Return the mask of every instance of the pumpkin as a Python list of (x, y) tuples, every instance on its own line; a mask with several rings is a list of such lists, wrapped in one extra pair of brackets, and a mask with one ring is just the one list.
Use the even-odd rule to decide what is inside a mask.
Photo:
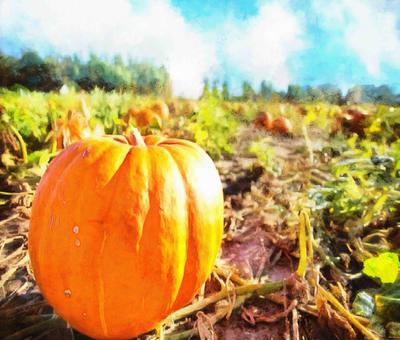
[(147, 108), (146, 108), (139, 111), (133, 111), (136, 125), (140, 128), (143, 128), (156, 123), (160, 126), (161, 126), (161, 121), (157, 115), (151, 110)]
[(368, 112), (362, 110), (349, 108), (346, 112), (348, 113), (343, 116), (343, 127), (352, 133), (355, 133), (361, 136), (364, 136), (364, 129), (367, 125), (367, 119), (369, 115)]
[(133, 119), (134, 124), (139, 128), (143, 128), (153, 124), (156, 123), (160, 126), (162, 125), (161, 120), (158, 115), (157, 115), (151, 110), (147, 108), (139, 110), (138, 110), (134, 108), (130, 108), (127, 113), (124, 117), (123, 119), (126, 124), (129, 125)]
[(279, 117), (273, 120), (271, 128), (272, 132), (279, 134), (284, 134), (289, 135), (293, 133), (293, 128), (291, 123), (286, 117), (280, 116)]
[(210, 274), (221, 243), (223, 230), (223, 197), (221, 181), (212, 160), (198, 145), (188, 141), (157, 136), (147, 136), (142, 139), (136, 130), (134, 136), (108, 136), (83, 140), (69, 146), (53, 160), (39, 184), (34, 198), (29, 233), (29, 251), (33, 272), (41, 292), (57, 313), (79, 331), (94, 338), (106, 338), (121, 339), (131, 338), (151, 330), (172, 312), (182, 307), (191, 301)]
[(255, 127), (264, 129), (269, 130), (272, 128), (272, 117), (270, 113), (268, 112), (261, 111), (256, 117), (254, 121), (254, 123)]
[(369, 114), (368, 112), (358, 109), (352, 108), (348, 108), (343, 112), (341, 111), (336, 114), (333, 121), (333, 126), (331, 130), (333, 134), (338, 132), (339, 130), (343, 130), (348, 133), (355, 133), (361, 136), (364, 136), (364, 130), (367, 126)]
[(124, 122), (128, 125), (130, 124), (131, 120), (134, 120), (136, 126), (140, 128), (146, 127), (150, 125), (157, 124), (160, 128), (164, 122), (168, 118), (169, 114), (169, 109), (167, 105), (163, 102), (155, 102), (152, 106), (144, 108), (145, 109), (138, 110), (134, 108), (130, 108), (126, 114), (123, 118)]
[(150, 108), (153, 113), (159, 117), (161, 121), (165, 120), (169, 117), (170, 111), (169, 113), (169, 109), (166, 103), (160, 101), (153, 104)]

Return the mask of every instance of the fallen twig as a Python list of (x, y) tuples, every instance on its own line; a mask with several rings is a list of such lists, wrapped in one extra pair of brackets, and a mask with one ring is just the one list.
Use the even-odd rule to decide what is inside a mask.
[[(227, 289), (223, 288), (220, 292), (210, 295), (202, 300), (181, 309), (170, 315), (166, 320), (167, 322), (184, 318), (196, 312), (205, 308), (211, 304), (215, 303), (228, 297), (231, 292)], [(240, 296), (247, 295), (247, 298), (254, 294), (263, 296), (280, 290), (284, 286), (284, 281), (277, 281), (275, 282), (269, 282), (257, 284), (250, 284), (234, 288), (232, 291), (236, 296)]]

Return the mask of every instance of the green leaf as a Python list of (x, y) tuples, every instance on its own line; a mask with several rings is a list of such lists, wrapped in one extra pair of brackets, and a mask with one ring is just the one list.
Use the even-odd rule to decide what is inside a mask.
[(367, 259), (364, 263), (363, 273), (373, 278), (379, 278), (382, 283), (394, 283), (398, 277), (400, 265), (399, 258), (396, 253), (389, 252), (385, 252), (376, 257), (371, 258)]

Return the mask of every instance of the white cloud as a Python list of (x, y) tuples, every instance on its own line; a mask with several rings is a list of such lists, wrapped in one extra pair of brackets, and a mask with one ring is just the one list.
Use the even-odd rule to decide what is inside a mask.
[(203, 80), (206, 76), (212, 79), (222, 74), (228, 65), (256, 83), (264, 79), (270, 80), (278, 87), (286, 87), (292, 78), (288, 63), (290, 57), (304, 47), (301, 24), (297, 16), (280, 3), (259, 4), (259, 13), (247, 20), (227, 16), (213, 31), (206, 31), (207, 27), (196, 29), (170, 4), (169, 0), (151, 0), (144, 5), (126, 0), (101, 1), (97, 0), (75, 0), (65, 1), (43, 0), (0, 0), (0, 41), (15, 36), (21, 46), (40, 50), (54, 50), (61, 54), (69, 54), (78, 53), (85, 57), (91, 52), (110, 57), (116, 53), (139, 60), (144, 60), (165, 65), (171, 75), (175, 94), (195, 97), (201, 93)]
[(78, 53), (82, 55), (87, 55), (92, 52), (105, 56), (111, 56), (116, 53), (139, 60), (146, 60), (165, 65), (171, 75), (175, 95), (197, 96), (201, 91), (204, 77), (210, 73), (217, 63), (215, 53), (214, 45), (210, 43), (205, 35), (197, 31), (187, 23), (181, 14), (166, 0), (151, 0), (145, 6), (133, 5), (127, 0), (100, 1), (92, 0), (73, 0), (65, 1), (43, 0), (0, 0), (0, 41), (11, 36), (17, 36), (22, 46), (40, 50), (46, 46), (62, 54)]
[(259, 83), (263, 79), (269, 80), (276, 86), (280, 88), (285, 88), (293, 79), (289, 65), (290, 58), (305, 47), (301, 17), (293, 12), (281, 2), (271, 2), (273, 3), (260, 4), (258, 14), (243, 22), (239, 22), (235, 19), (231, 19), (227, 24), (223, 44), (224, 52), (227, 58), (227, 62), (236, 67), (249, 79), (253, 80), (255, 84)]
[(378, 77), (381, 75), (381, 68), (384, 63), (400, 68), (400, 34), (396, 27), (396, 22), (400, 7), (394, 7), (393, 9), (387, 1), (380, 0), (372, 1), (350, 0), (340, 0), (333, 2), (329, 2), (317, 0), (314, 7), (323, 20), (323, 25), (329, 30), (341, 32), (344, 41), (348, 48), (354, 52), (365, 66), (368, 72), (371, 76)]

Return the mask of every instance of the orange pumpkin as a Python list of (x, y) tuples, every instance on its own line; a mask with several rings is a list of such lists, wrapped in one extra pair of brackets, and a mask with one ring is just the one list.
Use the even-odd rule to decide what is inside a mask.
[(348, 113), (343, 116), (343, 127), (352, 133), (355, 133), (361, 136), (365, 135), (364, 134), (364, 128), (366, 128), (367, 124), (367, 119), (369, 115), (368, 112), (362, 110), (349, 108), (346, 112)]
[(134, 108), (130, 108), (123, 118), (123, 119), (126, 124), (130, 124), (132, 118), (134, 120), (136, 127), (143, 128), (156, 123), (157, 125), (161, 127), (164, 121), (168, 118), (169, 114), (169, 109), (167, 105), (163, 102), (156, 102), (150, 107), (145, 108), (140, 110)]
[(355, 133), (363, 137), (365, 133), (364, 130), (367, 126), (369, 114), (368, 112), (359, 109), (353, 108), (348, 108), (343, 111), (337, 112), (333, 120), (331, 131), (332, 134), (334, 134), (341, 130), (348, 133)]
[(150, 109), (154, 112), (154, 114), (158, 116), (161, 120), (161, 121), (166, 120), (169, 116), (169, 109), (167, 105), (163, 102), (157, 102), (153, 104)]
[(142, 139), (136, 133), (136, 137), (112, 136), (82, 140), (68, 147), (51, 162), (37, 189), (33, 205), (29, 234), (29, 252), (35, 278), (44, 296), (60, 315), (79, 331), (95, 338), (125, 339), (134, 337), (152, 329), (171, 313), (190, 302), (210, 274), (221, 243), (223, 228), (223, 201), (222, 186), (216, 169), (211, 159), (198, 145), (188, 141), (157, 136), (148, 136)]
[(255, 127), (264, 129), (269, 130), (272, 128), (272, 115), (268, 112), (261, 111), (257, 116), (254, 121), (254, 123)]
[(291, 122), (286, 118), (282, 116), (279, 116), (279, 117), (273, 120), (272, 123), (272, 127), (271, 125), (272, 132), (280, 134), (292, 134), (293, 132), (293, 128)]
[(155, 123), (156, 121), (158, 125), (161, 125), (161, 121), (160, 121), (158, 116), (154, 114), (154, 112), (147, 108), (144, 109), (136, 112), (134, 116), (136, 124), (139, 128), (143, 128)]

